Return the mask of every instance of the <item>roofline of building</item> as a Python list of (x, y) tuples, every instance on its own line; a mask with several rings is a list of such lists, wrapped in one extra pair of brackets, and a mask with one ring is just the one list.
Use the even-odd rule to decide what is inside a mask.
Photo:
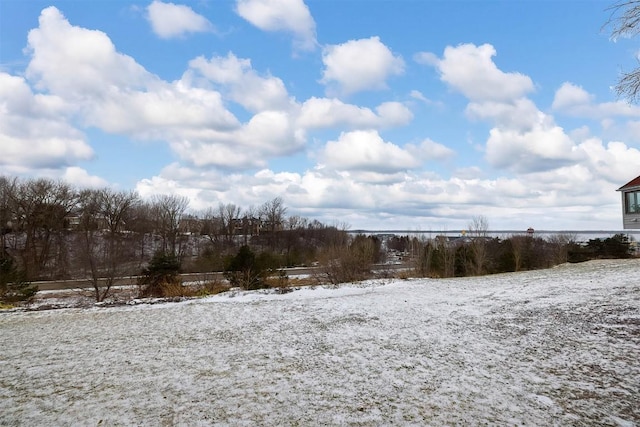
[(633, 179), (615, 191), (631, 190), (640, 189), (640, 176), (637, 176), (637, 177)]

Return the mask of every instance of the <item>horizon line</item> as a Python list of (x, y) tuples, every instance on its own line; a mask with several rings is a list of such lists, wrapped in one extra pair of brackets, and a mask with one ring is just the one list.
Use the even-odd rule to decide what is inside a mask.
[[(604, 229), (596, 230), (549, 230), (545, 229), (535, 230), (532, 234), (564, 233), (569, 234), (593, 234), (602, 233), (607, 234), (611, 233), (614, 234), (623, 233), (640, 234), (640, 229), (612, 229), (608, 230)], [(400, 229), (382, 229), (378, 230), (374, 229), (356, 229), (352, 230), (347, 230), (347, 232), (354, 233), (392, 233), (394, 234), (401, 233), (460, 233), (463, 231), (470, 232), (469, 230), (459, 229), (461, 230), (422, 230)], [(528, 233), (528, 230), (505, 229), (503, 230), (487, 230), (482, 232), (495, 234), (498, 233)]]

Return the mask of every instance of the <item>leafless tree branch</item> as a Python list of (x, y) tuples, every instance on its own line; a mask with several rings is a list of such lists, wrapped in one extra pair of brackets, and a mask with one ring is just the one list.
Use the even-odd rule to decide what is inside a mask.
[[(603, 29), (611, 28), (611, 39), (615, 41), (619, 38), (630, 38), (640, 34), (640, 0), (623, 0), (615, 3), (606, 9), (610, 14), (609, 18), (603, 26)], [(615, 87), (615, 91), (618, 97), (624, 98), (633, 103), (640, 101), (640, 69), (637, 68), (630, 72), (622, 72), (620, 77)]]

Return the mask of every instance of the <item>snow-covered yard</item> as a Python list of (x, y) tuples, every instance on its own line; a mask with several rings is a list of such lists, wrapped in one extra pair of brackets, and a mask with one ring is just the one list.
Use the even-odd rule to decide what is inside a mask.
[(0, 314), (0, 425), (137, 425), (231, 426), (402, 425), (640, 425), (640, 260), (609, 260), (562, 266), (548, 270), (461, 279), (391, 281), (342, 286), (338, 289), (304, 289), (284, 295), (245, 292), (230, 298), (230, 294), (179, 303)]

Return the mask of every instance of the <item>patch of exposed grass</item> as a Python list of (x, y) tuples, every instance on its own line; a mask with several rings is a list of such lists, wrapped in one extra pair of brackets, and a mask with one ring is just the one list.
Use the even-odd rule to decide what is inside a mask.
[(221, 293), (226, 292), (230, 289), (230, 285), (228, 283), (217, 280), (208, 281), (196, 286), (195, 293), (196, 296), (204, 297)]

